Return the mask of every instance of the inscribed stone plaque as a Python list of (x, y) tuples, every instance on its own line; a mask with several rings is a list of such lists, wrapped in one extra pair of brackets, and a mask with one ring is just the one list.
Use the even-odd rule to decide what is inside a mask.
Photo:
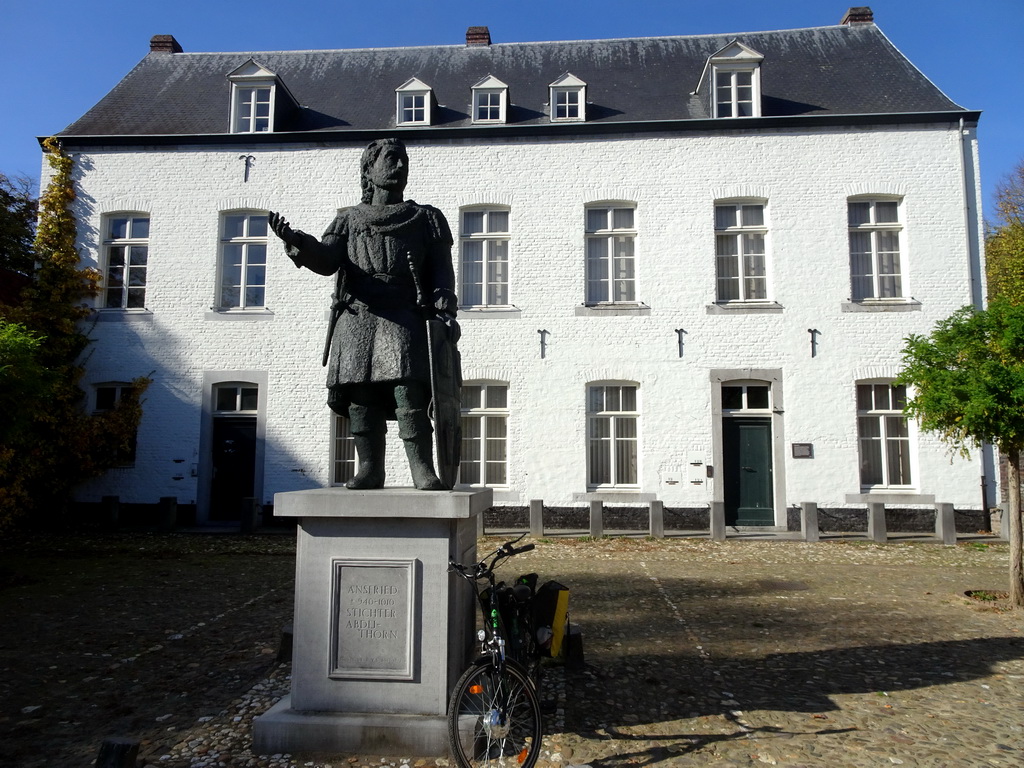
[(332, 564), (333, 574), (332, 597), (330, 678), (340, 678), (413, 680), (413, 633), (415, 560), (333, 559)]

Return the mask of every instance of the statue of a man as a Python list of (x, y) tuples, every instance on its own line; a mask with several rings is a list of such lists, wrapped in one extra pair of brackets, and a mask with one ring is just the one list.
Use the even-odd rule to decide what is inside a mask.
[(359, 460), (358, 472), (345, 486), (354, 489), (382, 488), (385, 480), (384, 456), (386, 420), (397, 421), (416, 489), (441, 490), (447, 487), (438, 477), (432, 460), (432, 427), (427, 413), (431, 398), (431, 366), (425, 318), (435, 314), (453, 321), (457, 308), (451, 257), (452, 235), (444, 215), (438, 209), (402, 199), (408, 176), (408, 156), (403, 142), (386, 138), (369, 144), (361, 158), (362, 203), (340, 211), (321, 239), (291, 228), (281, 214), (270, 212), (268, 221), (296, 265), (326, 276), (337, 275), (324, 361), (328, 366), (328, 404), (334, 412), (348, 417)]

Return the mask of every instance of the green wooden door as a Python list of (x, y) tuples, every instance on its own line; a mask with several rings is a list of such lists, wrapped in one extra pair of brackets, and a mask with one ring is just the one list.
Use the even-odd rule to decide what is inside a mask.
[(214, 521), (236, 521), (240, 519), (243, 499), (253, 496), (255, 476), (256, 430), (256, 417), (220, 417), (213, 420), (213, 476), (209, 520)]
[(771, 447), (771, 418), (723, 418), (724, 501), (726, 524), (733, 526), (774, 526), (773, 491)]

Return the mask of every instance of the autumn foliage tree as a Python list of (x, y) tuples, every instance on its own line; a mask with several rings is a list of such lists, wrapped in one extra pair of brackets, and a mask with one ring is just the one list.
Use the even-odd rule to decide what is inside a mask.
[(19, 177), (12, 178), (0, 173), (0, 268), (24, 275), (30, 274), (34, 267), (32, 256), (32, 244), (37, 213), (37, 202), (32, 192), (32, 181)]
[(1021, 161), (1009, 175), (996, 186), (996, 221), (988, 224), (986, 239), (986, 265), (989, 296), (1001, 298), (1012, 303), (1024, 303), (1024, 161)]
[(0, 403), (17, 402), (18, 418), (9, 418), (6, 409), (0, 429), (0, 527), (27, 512), (63, 507), (73, 486), (114, 466), (118, 456), (130, 451), (141, 416), (139, 397), (149, 381), (143, 378), (135, 381), (131, 393), (112, 410), (97, 414), (86, 412), (85, 395), (79, 385), (83, 373), (82, 356), (89, 343), (82, 323), (92, 312), (89, 300), (96, 295), (99, 277), (96, 271), (80, 267), (72, 205), (74, 201), (73, 162), (52, 138), (43, 143), (53, 174), (39, 201), (39, 219), (30, 259), (34, 267), (32, 281), (16, 304), (0, 307)]

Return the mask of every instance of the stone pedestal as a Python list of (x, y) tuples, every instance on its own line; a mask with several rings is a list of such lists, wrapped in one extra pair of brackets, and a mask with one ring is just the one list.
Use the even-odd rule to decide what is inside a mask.
[(329, 488), (275, 494), (275, 516), (299, 517), (291, 694), (254, 722), (254, 751), (258, 754), (293, 752), (439, 756), (447, 754), (446, 711), (449, 692), (465, 665), (471, 644), (475, 608), (468, 584), (447, 574), (448, 560), (476, 561), (477, 516), (491, 505), (491, 489), (468, 492), (427, 492), (401, 488), (366, 491)]

